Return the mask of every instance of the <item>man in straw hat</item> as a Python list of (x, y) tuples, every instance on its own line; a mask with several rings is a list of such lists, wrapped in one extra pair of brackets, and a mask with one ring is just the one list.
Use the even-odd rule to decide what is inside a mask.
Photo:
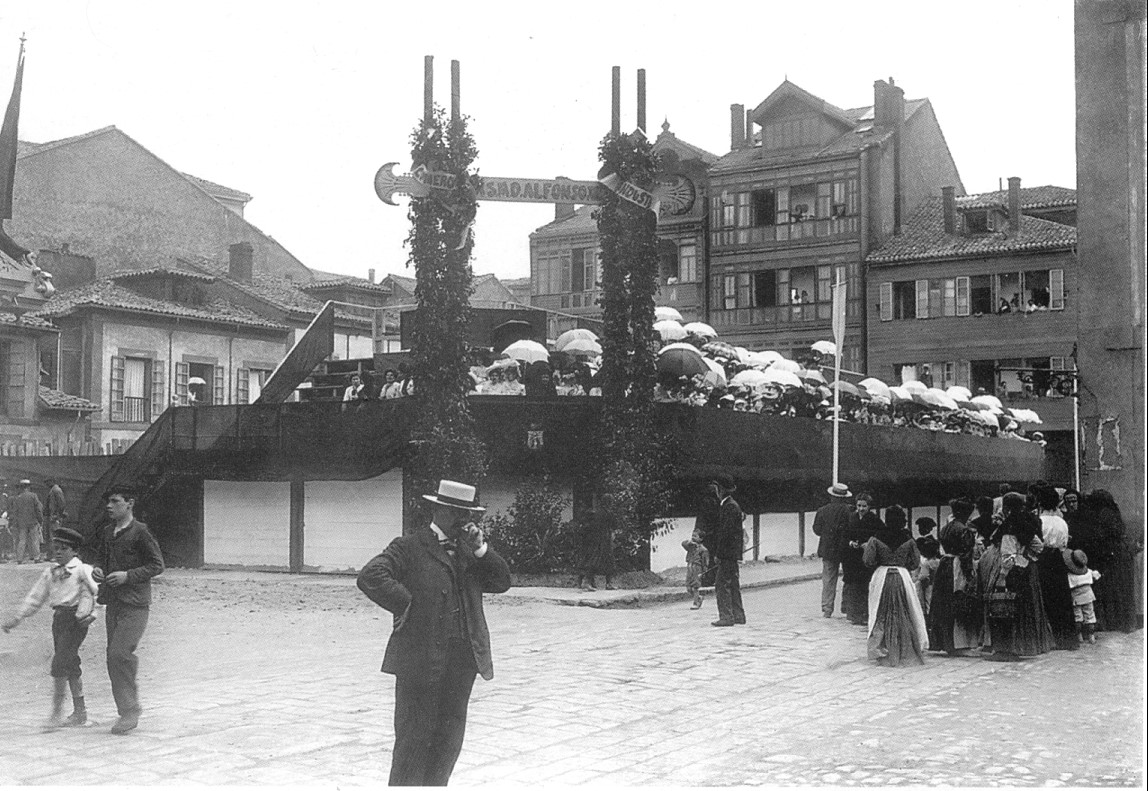
[(394, 725), (395, 737), (389, 785), (446, 785), (462, 748), (469, 700), (476, 673), (488, 680), (493, 676), (489, 635), (483, 611), (482, 593), (502, 593), (510, 587), (510, 571), (505, 561), (487, 544), (482, 530), (473, 521), (486, 510), (477, 503), (475, 486), (442, 479), (435, 494), (422, 495), (432, 506), (430, 525), (401, 536), (363, 567), (356, 582), (364, 594), (395, 617), (381, 670), (396, 676)]
[(849, 522), (849, 517), (853, 510), (847, 501), (853, 496), (846, 484), (835, 483), (826, 490), (831, 498), (829, 502), (818, 509), (813, 522), (812, 530), (819, 538), (817, 554), (822, 560), (822, 578), (821, 609), (824, 618), (831, 618), (834, 610), (841, 559), (840, 548), (840, 540)]

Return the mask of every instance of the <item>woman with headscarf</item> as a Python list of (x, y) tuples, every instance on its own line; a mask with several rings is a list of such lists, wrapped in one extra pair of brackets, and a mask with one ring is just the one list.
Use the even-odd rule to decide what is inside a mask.
[(863, 546), (871, 537), (884, 528), (884, 524), (876, 512), (870, 509), (873, 499), (870, 494), (862, 493), (855, 498), (856, 510), (850, 515), (849, 522), (841, 537), (841, 555), (843, 584), (841, 609), (850, 623), (867, 627), (869, 620), (868, 605), (868, 587), (873, 571), (865, 565), (863, 558)]
[(1134, 571), (1134, 557), (1137, 551), (1142, 550), (1143, 536), (1135, 544), (1128, 539), (1120, 511), (1111, 494), (1104, 489), (1096, 489), (1086, 499), (1086, 507), (1094, 516), (1101, 543), (1101, 559), (1097, 564), (1089, 555), (1089, 566), (1101, 572), (1102, 576), (1093, 585), (1098, 628), (1102, 630), (1132, 632), (1137, 626), (1137, 614)]
[(1035, 559), (1043, 549), (1040, 520), (1028, 509), (1025, 496), (1012, 491), (1004, 496), (1002, 520), (991, 547), (984, 553), (978, 565), (980, 586), (993, 652), (987, 659), (994, 661), (1016, 661), (1025, 657), (1046, 653), (1052, 649), (1053, 639), (1042, 601), (1039, 576), (1035, 569)]
[(868, 590), (868, 657), (880, 665), (896, 667), (905, 664), (923, 664), (928, 643), (924, 615), (910, 575), (920, 565), (920, 554), (916, 543), (906, 528), (907, 519), (904, 510), (897, 506), (890, 506), (886, 511), (884, 524), (863, 546), (863, 563), (873, 571)]
[(964, 655), (981, 646), (983, 615), (979, 591), (977, 569), (978, 547), (976, 531), (967, 523), (974, 509), (973, 503), (966, 499), (955, 499), (949, 502), (951, 518), (940, 531), (940, 544), (945, 553), (937, 569), (929, 609), (929, 639), (931, 651), (944, 651), (950, 655)]
[(1059, 510), (1060, 496), (1054, 487), (1047, 485), (1041, 487), (1035, 492), (1039, 509), (1044, 547), (1037, 560), (1043, 604), (1055, 642), (1054, 647), (1059, 650), (1078, 650), (1079, 644), (1074, 615), (1072, 596), (1068, 579), (1069, 568), (1065, 563), (1063, 551), (1067, 546), (1069, 533), (1068, 527)]

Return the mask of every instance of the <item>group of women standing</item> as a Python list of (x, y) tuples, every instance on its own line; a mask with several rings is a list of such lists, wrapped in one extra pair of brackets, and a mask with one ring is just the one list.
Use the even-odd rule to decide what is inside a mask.
[[(1117, 507), (1110, 494), (1099, 489), (1084, 499), (1072, 489), (1063, 496), (1052, 486), (1036, 484), (1027, 495), (1011, 491), (998, 499), (999, 511), (971, 520), (974, 504), (961, 498), (950, 503), (951, 519), (939, 530), (940, 558), (922, 563), (921, 548), (931, 555), (928, 538), (914, 539), (906, 527), (905, 511), (896, 505), (886, 509), (883, 521), (871, 507), (872, 498), (861, 494), (842, 541), (843, 596), (842, 608), (850, 622), (868, 626), (868, 657), (884, 665), (923, 663), (927, 649), (954, 656), (975, 655), (994, 661), (1012, 661), (1054, 650), (1075, 650), (1097, 630), (1132, 631), (1139, 624), (1133, 585), (1135, 552), (1142, 550), (1142, 540), (1130, 543)], [(1094, 572), (1095, 625), (1081, 620), (1079, 596), (1070, 587), (1070, 574), (1081, 575), (1081, 562)], [(930, 590), (927, 596), (918, 595), (917, 577), (926, 578), (921, 587)], [(932, 520), (921, 519), (922, 532), (932, 527)]]

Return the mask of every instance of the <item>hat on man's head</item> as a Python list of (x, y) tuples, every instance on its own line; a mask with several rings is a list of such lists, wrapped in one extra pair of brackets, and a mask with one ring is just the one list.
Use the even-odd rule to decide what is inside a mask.
[(847, 485), (840, 483), (835, 483), (827, 489), (828, 494), (834, 497), (845, 498), (849, 498), (853, 496)]
[(1071, 574), (1081, 575), (1088, 572), (1088, 559), (1086, 553), (1081, 550), (1076, 550), (1062, 549), (1062, 555), (1065, 565)]
[(731, 492), (736, 490), (736, 487), (731, 477), (727, 475), (716, 475), (710, 481), (724, 491)]
[(19, 485), (24, 486), (30, 486), (33, 482), (29, 479), (24, 479), (20, 480)]
[(74, 549), (80, 547), (84, 542), (84, 537), (78, 532), (72, 529), (61, 527), (54, 530), (52, 534), (52, 541), (66, 545)]
[(443, 479), (439, 484), (438, 490), (435, 495), (423, 494), (423, 498), (435, 504), (452, 507), (473, 512), (485, 512), (487, 508), (477, 505), (476, 488), (470, 485)]

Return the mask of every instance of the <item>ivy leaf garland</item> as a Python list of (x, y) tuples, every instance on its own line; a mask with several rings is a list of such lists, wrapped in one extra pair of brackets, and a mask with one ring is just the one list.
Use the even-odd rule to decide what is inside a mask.
[(418, 449), (411, 464), (413, 492), (432, 491), (441, 478), (477, 483), (486, 472), (486, 449), (478, 438), (465, 396), (469, 389), (467, 333), (471, 315), (469, 297), (473, 290), (470, 258), (473, 245), (472, 225), (477, 211), (476, 188), (479, 177), (469, 169), (478, 153), (465, 118), (447, 122), (443, 109), (436, 107), (430, 123), (421, 120), (412, 135), (412, 165), (454, 176), (454, 186), (433, 189), (430, 197), (412, 198), (408, 215), (412, 226), (406, 242), (410, 250), (409, 264), (414, 266), (416, 279), (415, 296), (418, 308), (413, 315), (411, 338), (411, 363), (418, 417), (412, 437)]
[[(597, 487), (623, 532), (638, 531), (645, 540), (652, 534), (657, 516), (665, 511), (670, 471), (667, 447), (653, 425), (653, 395), (656, 378), (655, 362), (660, 339), (654, 329), (654, 298), (657, 291), (658, 264), (655, 213), (608, 192), (605, 203), (596, 212), (601, 250), (603, 327), (602, 348), (602, 414), (596, 439), (598, 458), (604, 459)], [(658, 162), (650, 142), (641, 134), (607, 136), (600, 145), (601, 174), (612, 174), (647, 191), (653, 191)]]

